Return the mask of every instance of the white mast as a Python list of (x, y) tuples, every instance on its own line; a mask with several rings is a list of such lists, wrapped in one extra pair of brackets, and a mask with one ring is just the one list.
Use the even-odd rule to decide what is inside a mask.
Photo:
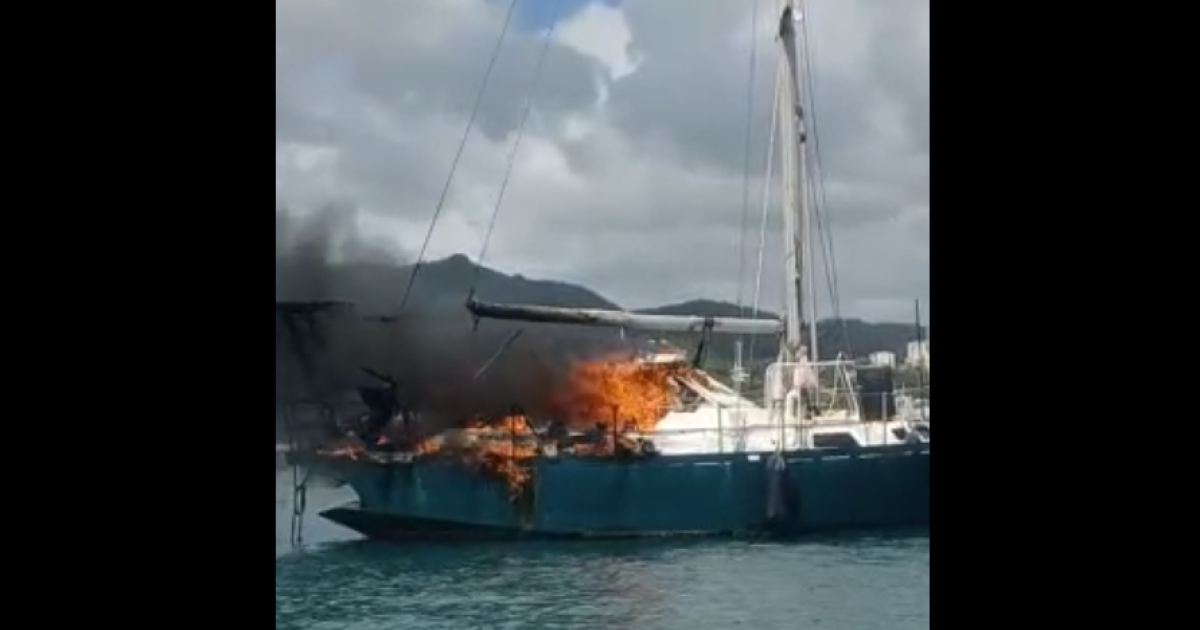
[[(799, 73), (800, 69), (797, 48), (797, 17), (794, 0), (779, 0), (781, 12), (778, 33), (786, 61), (783, 89), (778, 90), (779, 109), (781, 113), (780, 136), (782, 147), (783, 205), (786, 261), (785, 272), (787, 299), (786, 333), (782, 360), (786, 363), (795, 363), (809, 355), (805, 345), (805, 314), (816, 310), (809, 305), (813, 297), (807, 290), (805, 271), (812, 260), (809, 236), (811, 229), (808, 208), (808, 197), (805, 181), (807, 170), (807, 128), (800, 90)], [(816, 334), (813, 335), (814, 357), (815, 361)]]
[[(475, 318), (540, 323), (552, 323), (617, 328), (623, 331), (659, 332), (687, 332), (744, 335), (785, 335), (781, 361), (785, 363), (799, 363), (811, 350), (816, 361), (816, 309), (810, 301), (815, 289), (812, 278), (805, 280), (805, 271), (812, 267), (812, 248), (808, 238), (811, 230), (804, 179), (807, 172), (806, 133), (800, 88), (794, 0), (780, 0), (781, 13), (779, 36), (787, 62), (778, 94), (779, 127), (783, 148), (781, 160), (784, 180), (784, 216), (786, 241), (787, 316), (785, 320), (652, 315), (613, 310), (566, 308), (544, 305), (486, 303), (470, 298), (466, 307)], [(805, 349), (806, 308), (811, 308), (808, 319), (813, 327), (811, 348)]]

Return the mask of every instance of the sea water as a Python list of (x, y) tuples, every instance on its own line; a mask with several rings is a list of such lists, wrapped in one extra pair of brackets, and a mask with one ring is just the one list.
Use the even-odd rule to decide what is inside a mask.
[(315, 484), (308, 492), (309, 512), (304, 521), (305, 546), (296, 550), (290, 545), (291, 475), (276, 470), (276, 628), (284, 629), (429, 630), (624, 630), (725, 630), (744, 627), (756, 630), (927, 630), (930, 626), (930, 544), (928, 534), (813, 540), (783, 544), (724, 541), (585, 542), (430, 545), (393, 545), (369, 543), (317, 517), (315, 512), (354, 499), (350, 491)]

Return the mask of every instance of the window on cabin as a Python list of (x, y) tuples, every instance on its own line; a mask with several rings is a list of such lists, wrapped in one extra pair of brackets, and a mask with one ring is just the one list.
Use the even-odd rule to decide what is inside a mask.
[(813, 440), (814, 447), (818, 449), (855, 449), (861, 446), (857, 440), (852, 434), (846, 433), (826, 433), (814, 435)]

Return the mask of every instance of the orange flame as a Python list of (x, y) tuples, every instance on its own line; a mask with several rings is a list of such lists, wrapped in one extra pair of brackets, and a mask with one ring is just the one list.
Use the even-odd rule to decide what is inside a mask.
[(576, 364), (569, 372), (566, 386), (555, 399), (566, 412), (568, 424), (571, 428), (586, 429), (601, 423), (611, 425), (615, 420), (617, 432), (649, 433), (655, 430), (664, 415), (671, 407), (675, 399), (672, 378), (690, 369), (681, 364), (650, 364), (627, 360), (609, 360)]
[[(636, 446), (624, 435), (652, 433), (674, 402), (676, 394), (673, 377), (689, 373), (691, 368), (682, 364), (647, 364), (625, 358), (579, 363), (571, 368), (565, 383), (553, 397), (567, 427), (576, 431), (590, 431), (603, 424), (611, 431), (599, 443), (573, 451), (576, 456), (612, 456), (617, 442), (630, 449)], [(528, 417), (512, 415), (491, 423), (478, 416), (461, 422), (462, 429), (448, 431), (419, 442), (414, 450), (418, 456), (456, 456), (473, 468), (490, 473), (505, 481), (511, 497), (517, 499), (532, 480), (532, 468), (528, 462), (538, 455), (537, 441)], [(326, 452), (327, 455), (357, 459), (365, 450), (361, 447)]]
[(445, 433), (422, 441), (417, 448), (418, 454), (428, 456), (457, 453), (471, 467), (491, 472), (505, 481), (513, 498), (518, 497), (533, 476), (526, 462), (538, 455), (530, 423), (524, 416), (510, 416), (490, 425), (478, 417), (465, 421), (463, 429)]

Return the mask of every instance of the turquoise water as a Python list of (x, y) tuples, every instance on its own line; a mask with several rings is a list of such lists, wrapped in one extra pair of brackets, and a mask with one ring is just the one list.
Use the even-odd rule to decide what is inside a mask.
[(745, 628), (760, 630), (913, 630), (930, 628), (930, 544), (928, 536), (893, 539), (824, 540), (790, 544), (755, 544), (729, 541), (689, 542), (511, 544), (401, 547), (366, 543), (315, 516), (316, 511), (353, 499), (349, 491), (315, 487), (309, 494), (310, 514), (304, 527), (308, 546), (298, 552), (289, 548), (290, 477), (276, 474), (276, 627), (281, 629), (428, 630), (693, 630)]

